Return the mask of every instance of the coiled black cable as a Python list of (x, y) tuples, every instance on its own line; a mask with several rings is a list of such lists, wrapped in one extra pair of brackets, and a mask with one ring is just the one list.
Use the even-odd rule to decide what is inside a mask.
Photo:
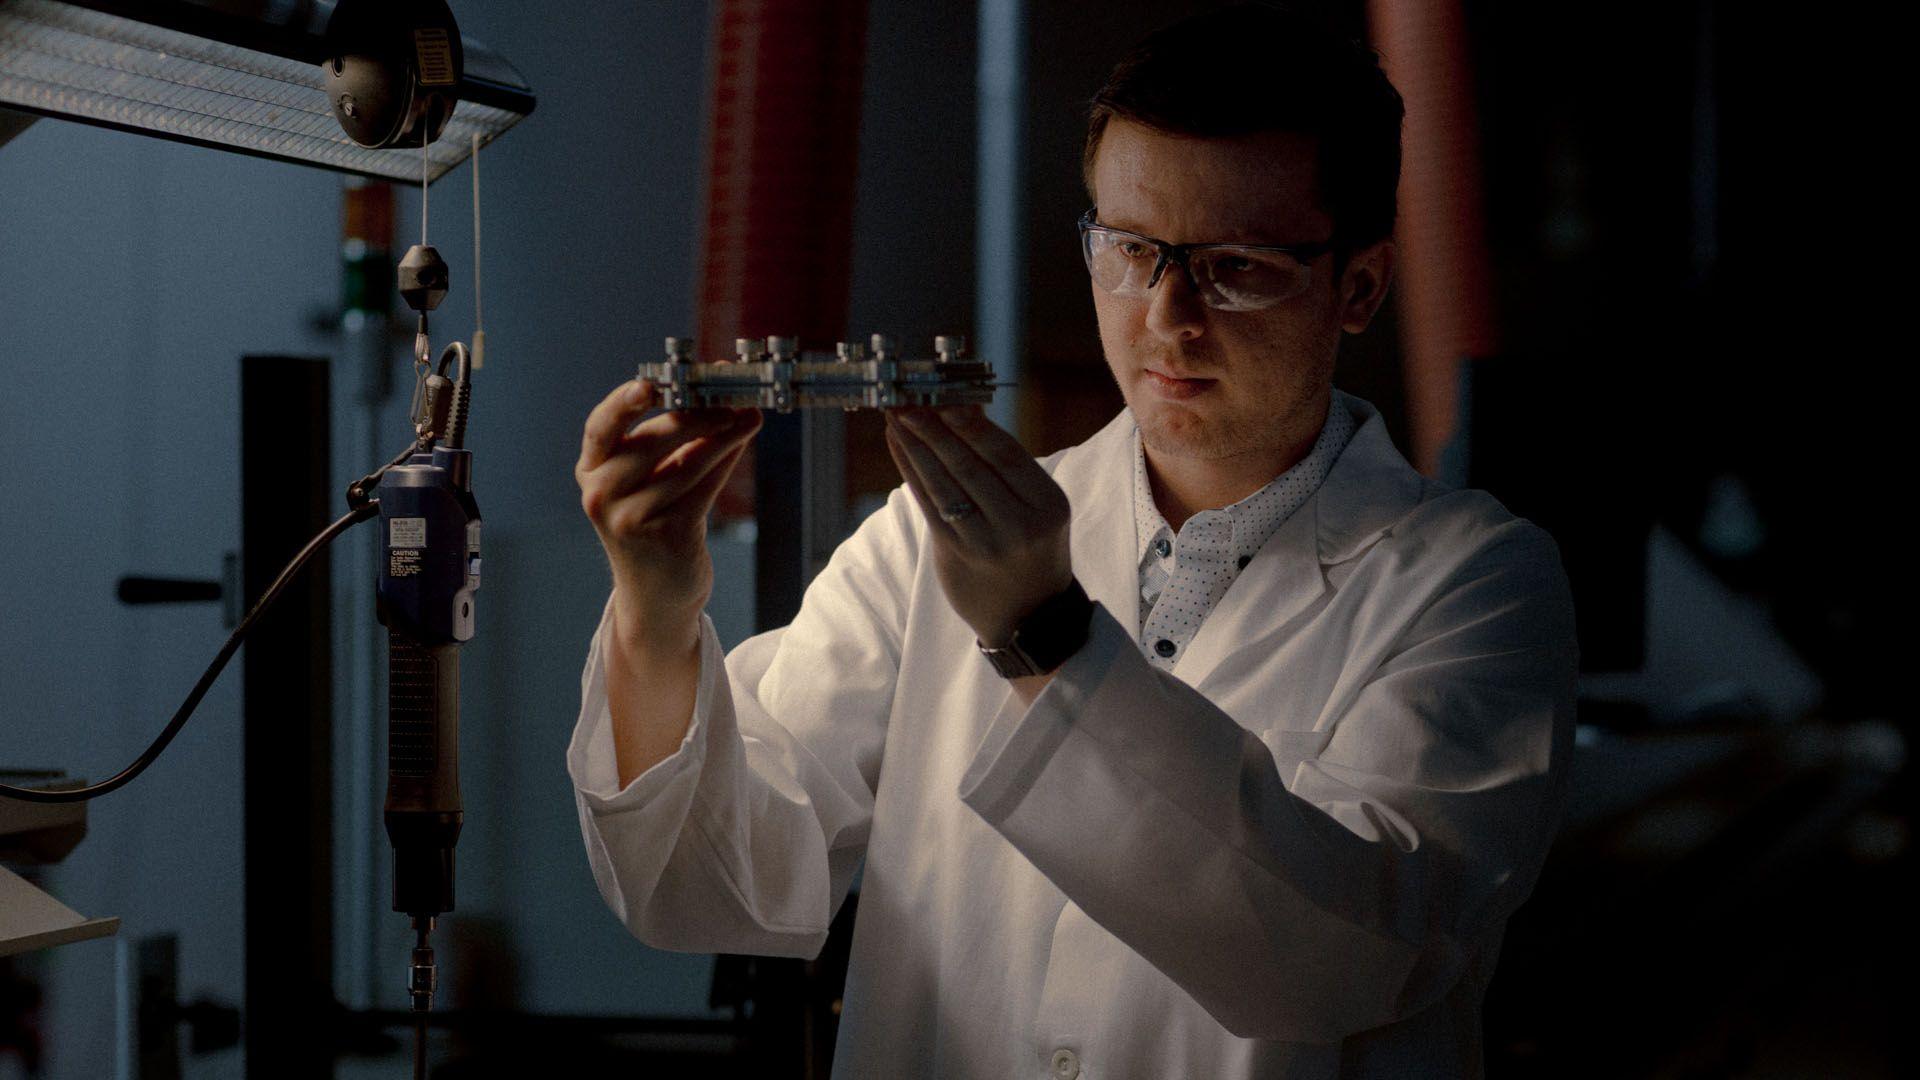
[[(240, 622), (161, 733), (134, 762), (109, 779), (79, 788), (47, 790), (0, 784), (0, 796), (37, 803), (68, 803), (84, 801), (109, 793), (131, 781), (153, 763), (183, 727), (244, 640), (258, 618), (268, 610), (315, 554), (353, 525), (379, 515), (379, 505), (368, 496), (386, 472), (432, 444), (431, 435), (420, 439), (384, 466), (353, 484), (348, 490), (349, 512), (329, 525), (296, 554)], [(459, 352), (464, 374), (465, 349)]]
[(131, 781), (156, 760), (184, 725), (223, 670), (257, 620), (283, 592), (309, 560), (338, 535), (355, 524), (378, 515), (378, 503), (368, 502), (353, 509), (323, 530), (298, 553), (263, 594), (236, 628), (161, 733), (133, 763), (111, 778), (85, 787), (59, 790), (43, 790), (0, 784), (0, 796), (39, 803), (68, 803), (88, 800), (113, 791)]

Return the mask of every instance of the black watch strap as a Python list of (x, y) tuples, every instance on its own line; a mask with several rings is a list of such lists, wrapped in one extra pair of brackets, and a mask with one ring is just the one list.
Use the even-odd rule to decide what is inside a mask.
[(990, 647), (978, 643), (981, 651), (1001, 676), (1008, 678), (1044, 674), (1055, 670), (1082, 647), (1089, 637), (1093, 603), (1075, 578), (1066, 589), (1043, 602), (1018, 625), (1010, 643), (1002, 647)]

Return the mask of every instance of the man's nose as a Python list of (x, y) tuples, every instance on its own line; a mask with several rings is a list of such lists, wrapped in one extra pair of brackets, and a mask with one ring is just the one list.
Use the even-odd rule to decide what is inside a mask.
[(1185, 265), (1171, 260), (1162, 268), (1157, 283), (1149, 288), (1146, 327), (1157, 336), (1177, 341), (1191, 341), (1205, 333), (1206, 309)]

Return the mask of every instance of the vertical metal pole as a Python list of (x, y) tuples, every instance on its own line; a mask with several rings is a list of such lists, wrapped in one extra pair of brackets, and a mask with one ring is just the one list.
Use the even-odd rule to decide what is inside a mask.
[(760, 434), (755, 476), (757, 511), (755, 560), (756, 584), (756, 630), (763, 631), (788, 624), (797, 613), (806, 587), (831, 557), (847, 529), (844, 414), (834, 409), (803, 409), (790, 414), (769, 414)]
[[(278, 1080), (333, 1077), (332, 1016), (332, 651), (329, 559), (317, 557), (250, 634), (243, 657), (245, 1047), (248, 1076)], [(245, 595), (250, 606), (294, 554), (327, 525), (331, 491), (329, 363), (317, 358), (250, 356), (242, 360), (242, 516)]]
[(797, 614), (807, 581), (805, 510), (807, 499), (805, 464), (805, 418), (810, 409), (786, 414), (769, 413), (759, 436), (754, 460), (756, 507), (755, 557), (755, 631), (759, 632), (786, 625)]
[[(343, 833), (343, 875), (335, 891), (342, 899), (339, 998), (347, 1006), (366, 1009), (379, 1003), (380, 942), (377, 919), (388, 912), (387, 894), (378, 887), (379, 870), (390, 850), (379, 819), (386, 778), (377, 771), (377, 755), (386, 700), (386, 631), (377, 622), (373, 587), (385, 549), (377, 530), (369, 529), (336, 542), (346, 555), (341, 562), (351, 584), (340, 609), (347, 622), (337, 674), (345, 699), (340, 813), (350, 825)], [(362, 469), (384, 457), (382, 435), (404, 437), (404, 427), (383, 425), (385, 404), (392, 398), (395, 370), (402, 367), (393, 338), (395, 197), (392, 185), (353, 178), (345, 181), (342, 212), (343, 301), (339, 361), (351, 367), (357, 408), (348, 411), (346, 461)]]
[(822, 570), (847, 532), (848, 506), (846, 491), (846, 432), (845, 413), (836, 409), (808, 409), (802, 411), (802, 469), (806, 485), (801, 508), (802, 520), (804, 585)]
[[(1003, 383), (1019, 381), (1025, 338), (1024, 160), (1022, 122), (1025, 82), (1026, 0), (980, 0), (978, 8), (977, 138), (976, 299), (975, 354), (991, 362)], [(988, 414), (995, 423), (1019, 435), (1020, 390), (1016, 387), (997, 394)]]
[(845, 414), (835, 409), (802, 409), (790, 414), (769, 414), (760, 436), (755, 465), (757, 512), (755, 563), (757, 632), (785, 625), (797, 614), (807, 584), (823, 569), (847, 531)]

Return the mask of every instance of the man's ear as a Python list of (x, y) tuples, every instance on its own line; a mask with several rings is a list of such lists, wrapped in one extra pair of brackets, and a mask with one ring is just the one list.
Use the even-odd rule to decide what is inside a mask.
[(1396, 249), (1391, 239), (1380, 241), (1355, 251), (1349, 255), (1338, 285), (1341, 326), (1346, 332), (1356, 334), (1366, 329), (1385, 298), (1392, 279)]

